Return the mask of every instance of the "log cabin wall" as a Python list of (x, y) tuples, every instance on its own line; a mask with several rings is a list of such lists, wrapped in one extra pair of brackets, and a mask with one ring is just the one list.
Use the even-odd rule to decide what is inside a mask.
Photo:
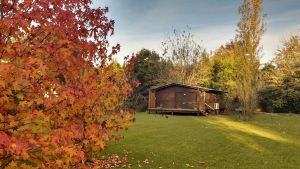
[(220, 109), (226, 108), (225, 107), (225, 105), (224, 94), (217, 94), (216, 97), (217, 104), (218, 102), (219, 104)]
[(174, 99), (175, 101), (174, 87), (167, 87), (169, 88), (164, 88), (156, 91), (155, 97), (156, 97), (155, 103), (156, 107), (165, 108), (174, 108), (175, 106)]
[(216, 94), (212, 93), (206, 93), (205, 103), (212, 107), (214, 107), (214, 103), (216, 103), (217, 99), (216, 98)]
[(193, 89), (179, 86), (171, 86), (169, 87), (160, 89), (156, 91), (156, 107), (164, 108), (181, 109), (197, 109), (199, 106), (200, 97), (199, 96), (199, 92), (197, 89)]
[(156, 107), (155, 102), (156, 98), (155, 95), (155, 91), (153, 90), (149, 90), (149, 97), (148, 104), (148, 108), (155, 108)]
[(199, 98), (199, 110), (205, 111), (203, 110), (205, 110), (205, 106), (206, 92), (204, 91), (199, 90), (198, 92)]
[(156, 88), (149, 91), (149, 111), (155, 111), (186, 112), (199, 112), (203, 113), (209, 110), (214, 110), (214, 103), (219, 103), (219, 108), (222, 108), (222, 103), (224, 102), (223, 97), (223, 92), (221, 91), (207, 88), (197, 87), (179, 84), (174, 83)]
[(209, 105), (211, 108), (215, 108), (214, 105), (216, 103), (220, 104), (219, 105), (218, 110), (220, 109), (224, 109), (225, 107), (224, 94), (220, 92), (207, 92), (206, 94), (206, 98), (205, 103)]

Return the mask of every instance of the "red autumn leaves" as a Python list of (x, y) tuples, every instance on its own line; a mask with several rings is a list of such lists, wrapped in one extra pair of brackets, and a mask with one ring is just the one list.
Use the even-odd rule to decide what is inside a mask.
[[(109, 20), (105, 15), (108, 11), (107, 7), (94, 9), (90, 7), (92, 1), (86, 0), (38, 0), (12, 1), (4, 0), (0, 6), (0, 107), (0, 167), (12, 168), (16, 167), (23, 168), (30, 167), (47, 168), (68, 167), (73, 166), (86, 167), (85, 162), (92, 152), (97, 152), (105, 148), (108, 141), (120, 138), (117, 132), (130, 126), (132, 119), (132, 114), (123, 110), (124, 101), (132, 91), (128, 74), (131, 69), (132, 59), (126, 66), (122, 67), (116, 63), (109, 62), (112, 56), (119, 51), (120, 45), (115, 45), (109, 53), (107, 37), (112, 34), (114, 22)], [(100, 65), (96, 69), (95, 64)]]

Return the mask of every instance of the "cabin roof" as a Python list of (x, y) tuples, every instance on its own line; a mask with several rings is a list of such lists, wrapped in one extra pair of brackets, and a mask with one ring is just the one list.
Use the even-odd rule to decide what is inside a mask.
[(183, 84), (175, 83), (171, 83), (169, 84), (153, 88), (150, 90), (156, 90), (154, 91), (158, 90), (173, 86), (177, 86), (187, 88), (200, 90), (208, 92), (223, 93), (225, 92), (221, 90), (218, 90), (210, 88), (202, 87), (198, 86), (194, 86)]

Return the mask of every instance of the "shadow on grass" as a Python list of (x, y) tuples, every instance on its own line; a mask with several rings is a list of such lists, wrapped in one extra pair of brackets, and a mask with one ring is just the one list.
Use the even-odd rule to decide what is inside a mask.
[[(149, 115), (145, 113), (136, 113), (137, 121), (133, 127), (125, 133), (125, 139), (120, 142), (111, 143), (109, 148), (98, 155), (104, 155), (117, 154), (122, 155), (124, 150), (130, 152), (128, 156), (129, 163), (132, 168), (157, 168), (161, 167), (166, 168), (191, 168), (190, 164), (196, 168), (224, 168), (228, 169), (241, 168), (281, 168), (295, 168), (300, 165), (299, 158), (300, 147), (298, 142), (300, 137), (297, 133), (298, 126), (291, 129), (290, 124), (291, 118), (286, 119), (280, 116), (280, 119), (270, 119), (269, 115), (263, 116), (259, 116), (258, 120), (247, 122), (240, 121), (229, 116), (209, 116), (205, 117), (185, 116), (175, 116), (167, 115), (163, 117), (160, 115)], [(282, 120), (285, 125), (277, 125), (278, 120)], [(282, 133), (282, 126), (287, 132), (287, 134)], [(146, 159), (148, 163), (143, 163)], [(295, 122), (300, 122), (296, 119)]]
[[(208, 120), (207, 123), (220, 128), (224, 130), (230, 130), (254, 136), (256, 136), (268, 139), (272, 141), (274, 141), (282, 143), (287, 143), (291, 145), (295, 146), (300, 149), (300, 144), (298, 141), (283, 135), (275, 131), (268, 130), (261, 127), (256, 126), (249, 123), (236, 121), (227, 117), (211, 117), (212, 120)], [(240, 135), (229, 133), (231, 135), (232, 139), (234, 139), (249, 146), (249, 147), (257, 150), (264, 149), (257, 144), (256, 145), (255, 141), (248, 138), (246, 139), (241, 135)]]

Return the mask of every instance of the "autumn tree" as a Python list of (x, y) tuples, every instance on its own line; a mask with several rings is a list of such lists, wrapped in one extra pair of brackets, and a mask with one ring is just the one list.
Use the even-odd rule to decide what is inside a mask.
[(296, 83), (299, 82), (300, 60), (300, 35), (292, 35), (289, 39), (283, 42), (283, 47), (276, 52), (276, 56), (272, 61), (276, 66), (280, 72), (280, 81), (282, 82), (289, 77), (294, 79)]
[(201, 55), (203, 51), (202, 47), (196, 43), (193, 36), (190, 32), (190, 28), (186, 28), (188, 29), (181, 32), (174, 30), (172, 35), (169, 36), (162, 44), (163, 49), (164, 53), (163, 52), (163, 57), (172, 64), (169, 73), (169, 82), (173, 82), (194, 85), (196, 85), (199, 79), (199, 75), (198, 72), (199, 66), (201, 59)]
[[(114, 22), (105, 17), (109, 8), (91, 8), (91, 0), (65, 0), (61, 1), (51, 0), (1, 0), (0, 9), (0, 148), (0, 168), (81, 168), (86, 167), (86, 161), (93, 152), (97, 152), (105, 148), (107, 142), (119, 138), (117, 132), (128, 127), (132, 119), (130, 114), (123, 110), (123, 103), (132, 90), (128, 82), (130, 65), (122, 69), (106, 62), (119, 51), (120, 45), (112, 46), (112, 51), (108, 50), (109, 44), (106, 38), (113, 34)], [(98, 69), (93, 65), (98, 64)]]
[(260, 92), (261, 101), (266, 111), (285, 112), (300, 113), (300, 108), (299, 104), (300, 100), (300, 45), (300, 39), (299, 35), (292, 35), (289, 39), (283, 42), (283, 47), (276, 52), (276, 57), (272, 60), (272, 64), (266, 65), (262, 71), (262, 79), (264, 83), (264, 86)]
[(245, 0), (243, 4), (240, 6), (239, 11), (241, 18), (237, 26), (238, 26), (237, 30), (238, 34), (236, 37), (237, 45), (235, 52), (236, 65), (236, 69), (239, 70), (237, 74), (237, 92), (241, 103), (243, 108), (243, 117), (246, 118), (250, 117), (255, 111), (256, 106), (257, 102), (257, 95), (258, 83), (260, 60), (260, 52), (261, 50), (260, 45), (260, 41), (262, 36), (264, 32), (264, 21), (261, 13), (262, 9), (262, 0)]

